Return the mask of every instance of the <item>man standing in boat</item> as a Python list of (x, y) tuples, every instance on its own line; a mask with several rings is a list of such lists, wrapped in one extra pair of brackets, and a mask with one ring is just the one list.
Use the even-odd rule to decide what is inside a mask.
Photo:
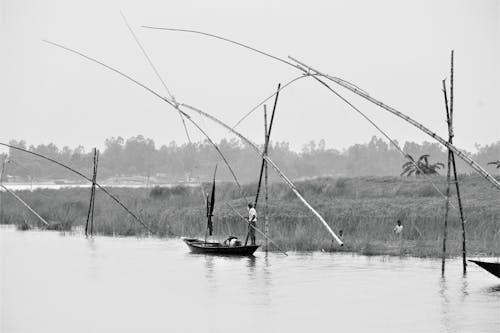
[(251, 243), (251, 245), (255, 245), (256, 243), (255, 235), (255, 231), (257, 219), (257, 214), (256, 210), (253, 206), (253, 204), (249, 203), (248, 206), (249, 213), (248, 222), (249, 223), (248, 228), (248, 232), (245, 240), (245, 244), (246, 246), (248, 242), (248, 238), (250, 237)]

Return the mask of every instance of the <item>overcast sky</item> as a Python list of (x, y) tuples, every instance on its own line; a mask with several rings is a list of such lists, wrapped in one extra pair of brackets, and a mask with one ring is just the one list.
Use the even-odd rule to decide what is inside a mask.
[[(140, 25), (148, 25), (202, 30), (244, 42), (282, 57), (295, 56), (326, 72), (354, 82), (375, 97), (396, 108), (446, 137), (446, 129), (441, 80), (449, 77), (450, 50), (455, 49), (455, 143), (468, 150), (474, 150), (475, 143), (488, 144), (500, 139), (500, 50), (500, 0), (405, 1), (215, 1), (44, 1), (0, 0), (0, 103), (1, 123), (0, 140), (25, 139), (30, 144), (53, 142), (60, 146), (102, 147), (105, 139), (112, 136), (127, 137), (140, 134), (153, 138), (158, 146), (174, 140), (181, 144), (187, 140), (179, 117), (168, 105), (114, 73), (67, 52), (41, 42), (44, 38), (72, 47), (119, 69), (163, 93), (163, 89), (132, 38), (120, 15), (120, 9), (124, 12), (168, 86), (178, 100), (198, 107), (232, 124), (275, 89), (279, 82), (285, 82), (298, 75), (298, 71), (259, 55), (215, 40), (193, 35), (143, 29)], [(307, 141), (325, 139), (327, 146), (341, 149), (353, 144), (367, 142), (372, 135), (379, 135), (368, 123), (315, 81), (305, 78), (283, 92), (280, 97), (273, 135), (275, 141), (287, 141), (298, 151)], [(399, 142), (433, 140), (401, 120), (351, 94), (339, 89)], [(261, 109), (238, 128), (256, 142), (263, 142), (263, 117)], [(195, 118), (217, 140), (232, 135), (208, 121)], [(190, 125), (191, 137), (197, 141), (203, 137)]]

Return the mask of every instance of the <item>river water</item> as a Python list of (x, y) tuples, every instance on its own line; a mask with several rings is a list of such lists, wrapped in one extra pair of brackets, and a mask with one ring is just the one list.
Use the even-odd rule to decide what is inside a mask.
[(1, 331), (86, 332), (132, 331), (137, 332), (367, 332), (500, 332), (500, 280), (472, 264), (466, 277), (462, 277), (460, 260), (449, 260), (445, 278), (441, 277), (439, 260), (375, 256), (371, 257), (341, 253), (292, 253), (287, 257), (277, 253), (268, 254), (259, 251), (251, 258), (216, 257), (190, 254), (180, 239), (147, 239), (99, 237), (86, 240), (82, 235), (43, 231), (18, 231), (10, 227), (0, 227)]

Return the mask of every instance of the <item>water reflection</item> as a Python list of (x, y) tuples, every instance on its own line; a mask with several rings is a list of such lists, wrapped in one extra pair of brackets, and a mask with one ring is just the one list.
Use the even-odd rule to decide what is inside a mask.
[(87, 237), (86, 240), (88, 242), (86, 242), (90, 251), (89, 252), (93, 258), (96, 258), (97, 256), (97, 247), (95, 239), (92, 237)]
[(256, 259), (256, 257), (252, 255), (252, 256), (247, 257), (245, 258), (247, 262), (246, 263), (247, 269), (248, 267), (248, 272), (250, 277), (255, 277)]
[(215, 294), (218, 288), (218, 282), (215, 275), (215, 270), (214, 268), (215, 264), (214, 262), (215, 258), (214, 256), (206, 255), (196, 255), (198, 258), (198, 256), (202, 256), (204, 260), (205, 266), (205, 276), (207, 284), (207, 288), (211, 296)]
[(461, 295), (461, 301), (463, 302), (469, 294), (468, 287), (468, 280), (467, 280), (465, 275), (464, 275), (461, 280), (461, 289), (460, 287)]
[[(500, 332), (500, 284), (484, 271), (471, 269), (466, 278), (462, 276), (460, 260), (448, 260), (446, 276), (441, 277), (439, 260), (409, 258), (365, 256), (337, 253), (289, 253), (288, 258), (278, 253), (257, 252), (254, 257), (227, 257), (191, 254), (180, 240), (169, 240), (101, 237), (85, 239), (80, 234), (61, 237), (59, 233), (6, 231), (0, 227), (0, 262), (2, 274), (2, 329), (9, 331), (156, 331), (193, 332), (193, 317), (204, 324), (204, 330), (218, 332), (281, 332), (331, 332), (333, 321), (337, 331), (432, 332), (482, 331)], [(78, 328), (73, 325), (82, 317), (94, 320), (78, 322)]]
[(445, 276), (441, 276), (439, 283), (439, 294), (441, 301), (441, 323), (446, 333), (447, 332), (453, 332), (452, 324), (453, 324), (452, 320), (450, 317), (450, 300), (448, 294), (448, 288)]
[(486, 293), (491, 294), (493, 294), (500, 293), (500, 284), (495, 286), (489, 287), (484, 289)]

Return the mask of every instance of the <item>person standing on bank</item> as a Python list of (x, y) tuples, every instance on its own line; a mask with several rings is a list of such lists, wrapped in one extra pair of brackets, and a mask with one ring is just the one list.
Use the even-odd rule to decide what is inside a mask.
[(253, 204), (249, 203), (248, 206), (249, 213), (248, 222), (249, 223), (248, 228), (248, 232), (245, 240), (245, 244), (246, 246), (248, 242), (248, 238), (250, 237), (251, 243), (251, 245), (255, 245), (256, 243), (255, 235), (255, 231), (257, 219), (257, 214), (256, 210), (253, 206)]
[(393, 229), (393, 231), (398, 238), (400, 239), (402, 238), (403, 226), (400, 220), (399, 221), (398, 219), (397, 224)]

